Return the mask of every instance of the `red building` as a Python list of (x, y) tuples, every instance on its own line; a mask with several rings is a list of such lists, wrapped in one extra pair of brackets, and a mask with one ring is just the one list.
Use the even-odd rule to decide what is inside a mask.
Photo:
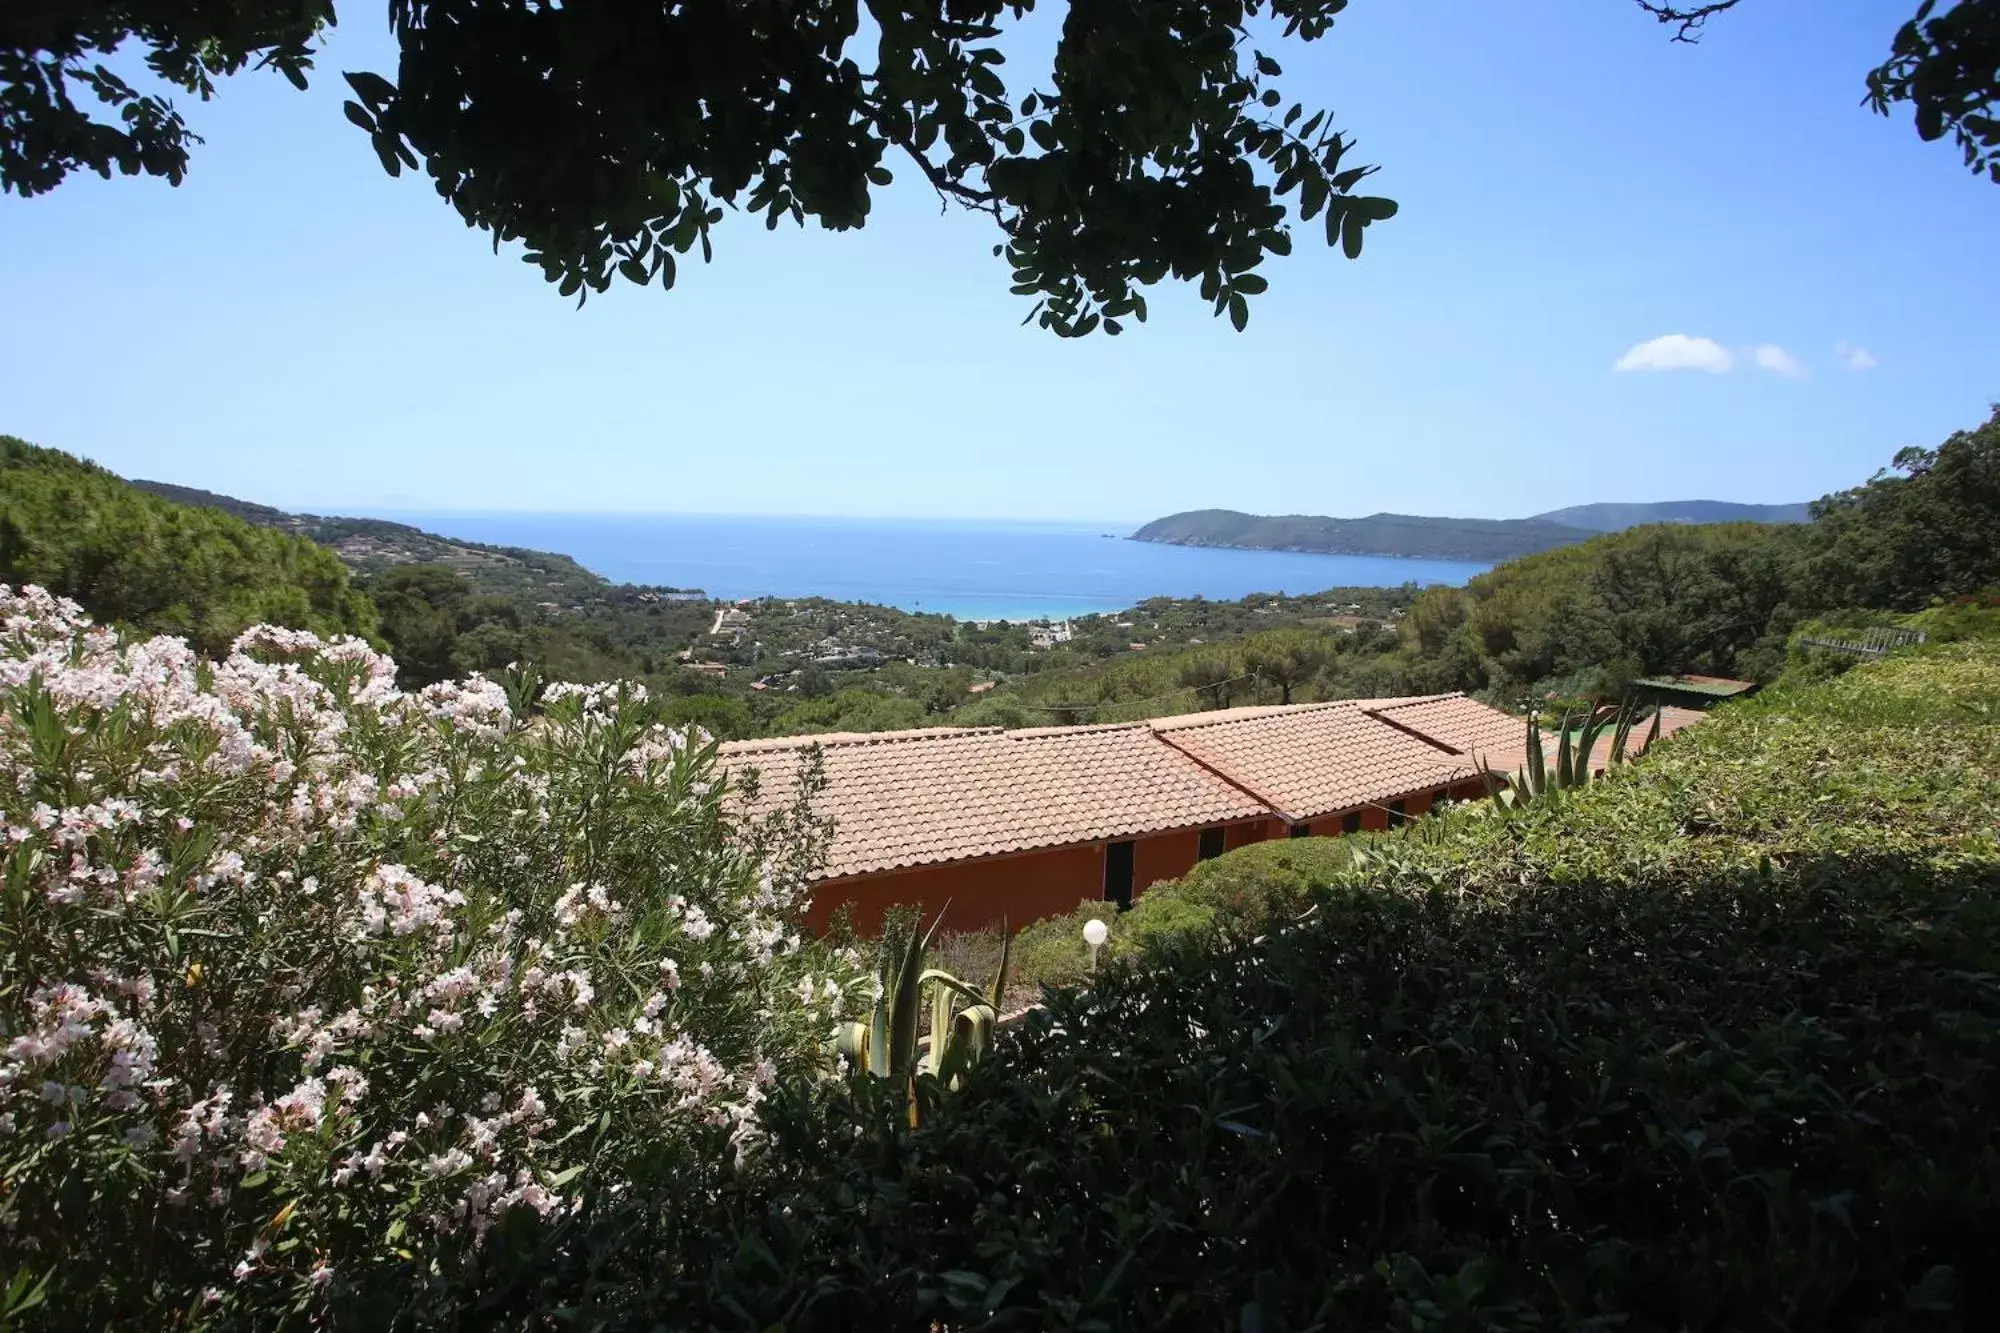
[(841, 903), (852, 904), (856, 929), (873, 932), (890, 906), (915, 902), (932, 914), (950, 903), (948, 927), (973, 930), (1008, 920), (1017, 925), (1071, 910), (1087, 897), (1130, 902), (1152, 884), (1184, 874), (1199, 860), (1270, 837), (1331, 835), (1392, 826), (1442, 800), (1484, 796), (1475, 754), (1503, 774), (1514, 769), (1523, 746), (1523, 721), (1458, 694), (1220, 710), (1131, 723), (1026, 729), (952, 728), (792, 737), (724, 744), (721, 762), (732, 775), (759, 772), (757, 811), (788, 804), (799, 767), (817, 746), (826, 784), (813, 806), (835, 826), (828, 861), (817, 882), (807, 920), (818, 928)]

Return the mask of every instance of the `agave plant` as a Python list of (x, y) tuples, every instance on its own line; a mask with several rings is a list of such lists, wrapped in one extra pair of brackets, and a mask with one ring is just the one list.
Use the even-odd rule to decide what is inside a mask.
[(1592, 780), (1591, 757), (1608, 726), (1612, 731), (1606, 769), (1642, 755), (1660, 736), (1661, 714), (1655, 709), (1646, 738), (1636, 752), (1630, 748), (1630, 738), (1641, 708), (1630, 696), (1618, 705), (1563, 715), (1553, 771), (1549, 766), (1538, 720), (1531, 714), (1527, 722), (1526, 764), (1511, 780), (1497, 775), (1478, 757), (1477, 764), (1489, 795), (1503, 808), (1513, 808), (1550, 797), (1555, 792), (1585, 787)]
[[(847, 1058), (857, 1074), (900, 1081), (907, 1090), (908, 1115), (913, 1128), (918, 1122), (917, 1076), (928, 1075), (950, 1090), (962, 1086), (968, 1071), (992, 1052), (1011, 954), (1011, 934), (1003, 923), (1002, 957), (988, 989), (983, 992), (944, 970), (923, 968), (922, 961), (944, 915), (942, 910), (926, 932), (913, 928), (900, 946), (884, 939), (879, 988), (869, 1021), (843, 1023), (836, 1042), (837, 1053)], [(927, 1049), (919, 1039), (918, 1018), (925, 987), (930, 990), (930, 1028)]]

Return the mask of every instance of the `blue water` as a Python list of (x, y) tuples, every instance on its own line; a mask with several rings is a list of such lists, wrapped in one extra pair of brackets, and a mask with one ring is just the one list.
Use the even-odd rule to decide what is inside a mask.
[(1468, 562), (1175, 547), (1123, 539), (1133, 524), (732, 516), (377, 511), (377, 515), (463, 539), (564, 553), (613, 582), (696, 587), (723, 599), (814, 595), (980, 619), (1061, 617), (1123, 609), (1151, 596), (1237, 598), (1253, 592), (1307, 593), (1337, 586), (1461, 583), (1490, 566)]

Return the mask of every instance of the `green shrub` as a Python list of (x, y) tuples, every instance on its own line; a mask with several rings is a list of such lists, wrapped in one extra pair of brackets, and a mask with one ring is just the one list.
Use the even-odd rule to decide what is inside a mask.
[(1081, 933), (1084, 922), (1093, 919), (1105, 920), (1115, 938), (1119, 929), (1121, 915), (1115, 904), (1098, 899), (1084, 899), (1070, 914), (1042, 919), (1022, 929), (1015, 938), (1012, 953), (1015, 997), (1030, 1003), (1039, 998), (1042, 986), (1071, 986), (1083, 984), (1091, 976), (1090, 953)]
[(335, 553), (299, 536), (259, 527), (219, 510), (176, 504), (145, 493), (101, 467), (0, 434), (0, 583), (35, 584), (81, 603), (100, 621), (184, 636), (203, 652), (219, 655), (246, 629), (262, 622), (325, 633), (373, 634), (377, 610), (367, 596), (350, 585), (347, 571)]
[[(1148, 887), (1125, 913), (1103, 900), (1085, 898), (1074, 912), (1040, 920), (1018, 934), (1013, 951), (1016, 994), (1027, 1001), (1038, 997), (1041, 986), (1078, 986), (1090, 977), (1089, 951), (1081, 935), (1088, 920), (1104, 920), (1110, 929), (1103, 959), (1127, 959), (1142, 956), (1173, 941), (1205, 937), (1218, 932), (1250, 932), (1303, 913), (1310, 905), (1309, 890), (1330, 883), (1335, 871), (1348, 865), (1355, 848), (1371, 840), (1371, 834), (1358, 837), (1279, 840), (1258, 843), (1199, 864), (1178, 880), (1163, 881)], [(982, 932), (979, 955), (997, 955), (998, 936)]]
[(1909, 627), (1924, 630), (1932, 641), (1943, 643), (1975, 639), (2000, 638), (2000, 589), (1994, 589), (1945, 602), (1904, 618), (1903, 623)]
[(1217, 890), (1262, 861), (1317, 900), (1311, 921), (1251, 945), (1240, 938), (1172, 939), (1028, 1018), (976, 1086), (913, 1133), (892, 1128), (852, 1090), (788, 1089), (767, 1174), (724, 1199), (699, 1273), (635, 1279), (634, 1306), (667, 1327), (710, 1323), (815, 1329), (1046, 1328), (1872, 1329), (1989, 1327), (2000, 1302), (2000, 1160), (1991, 1129), (2000, 1089), (2000, 645), (1918, 649), (1811, 688), (1779, 688), (1719, 712), (1603, 782), (1505, 821), (1468, 806), (1429, 822), (1423, 836), (1368, 838), (1346, 864), (1317, 864), (1312, 842), (1233, 854), (1189, 877)]

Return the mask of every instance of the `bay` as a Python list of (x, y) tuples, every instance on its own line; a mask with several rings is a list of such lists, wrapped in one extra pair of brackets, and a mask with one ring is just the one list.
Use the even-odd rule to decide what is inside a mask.
[(375, 511), (375, 516), (405, 522), (448, 537), (564, 553), (612, 582), (697, 587), (721, 599), (818, 596), (977, 619), (1056, 618), (1121, 610), (1152, 596), (1236, 598), (1255, 592), (1301, 594), (1338, 586), (1462, 583), (1491, 566), (1475, 562), (1179, 547), (1128, 540), (1131, 522), (1100, 523), (713, 515)]

